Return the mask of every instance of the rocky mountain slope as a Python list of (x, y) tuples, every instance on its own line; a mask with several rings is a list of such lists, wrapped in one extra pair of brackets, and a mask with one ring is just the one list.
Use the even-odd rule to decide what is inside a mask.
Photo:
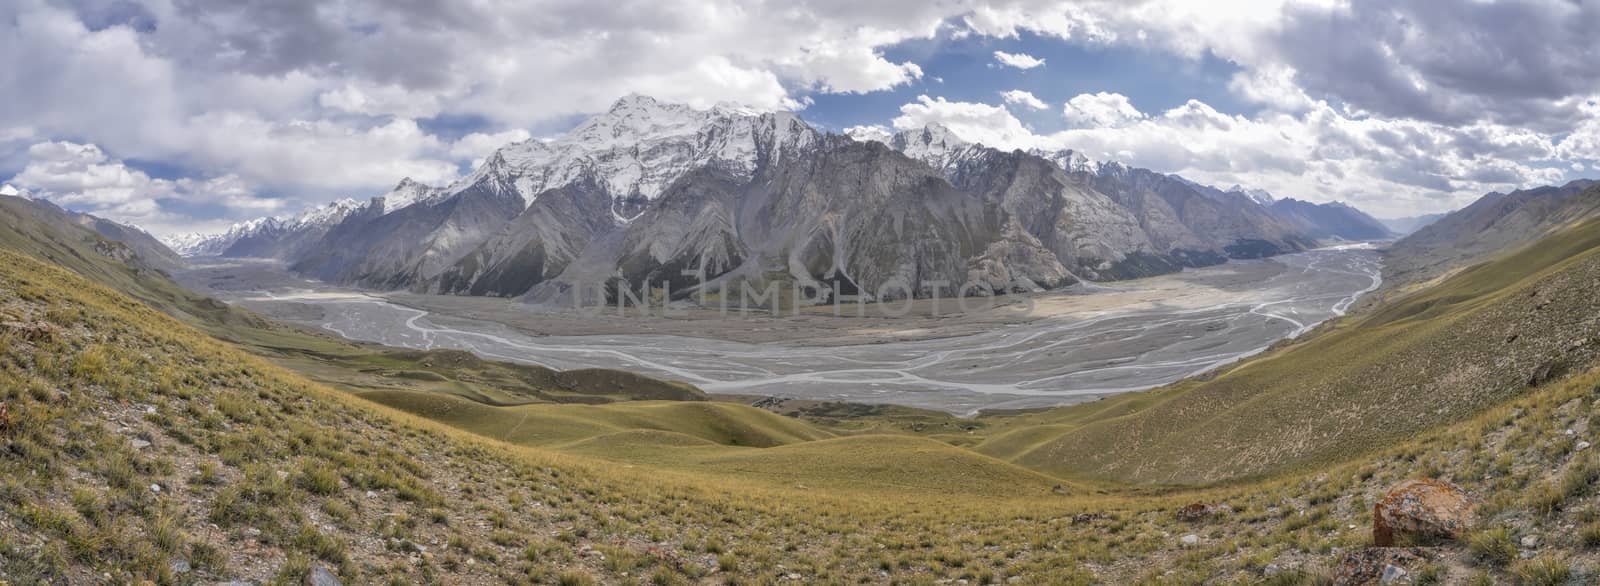
[(470, 175), (445, 188), (431, 188), (407, 180), (382, 199), (345, 213), (309, 247), (301, 230), (289, 246), (240, 245), (246, 237), (230, 237), (228, 256), (260, 251), (291, 261), (295, 271), (329, 281), (426, 292), (554, 299), (582, 286), (660, 287), (666, 281), (675, 297), (698, 293), (701, 277), (683, 277), (685, 271), (703, 273), (706, 290), (777, 285), (860, 293), (924, 294), (917, 283), (941, 280), (996, 291), (1045, 289), (1078, 281), (1121, 279), (1302, 250), (1341, 230), (1313, 219), (1275, 214), (1258, 193), (1224, 192), (1142, 169), (1089, 163), (1074, 153), (1009, 153), (962, 141), (939, 126), (902, 133), (881, 143), (819, 132), (791, 113), (765, 113), (723, 106), (702, 110), (631, 95), (558, 138), (518, 142), (499, 149)]
[(1356, 241), (1373, 241), (1391, 238), (1396, 235), (1382, 222), (1349, 205), (1336, 202), (1319, 204), (1292, 199), (1283, 199), (1272, 202), (1270, 209), (1274, 214), (1289, 221), (1303, 233), (1320, 240), (1337, 239)]
[(1490, 193), (1466, 207), (1449, 214), (1394, 243), (1388, 250), (1385, 267), (1385, 280), (1397, 286), (1423, 282), (1449, 271), (1525, 245), (1600, 213), (1600, 188), (1592, 180), (1576, 180), (1561, 186), (1548, 186), (1505, 193)]

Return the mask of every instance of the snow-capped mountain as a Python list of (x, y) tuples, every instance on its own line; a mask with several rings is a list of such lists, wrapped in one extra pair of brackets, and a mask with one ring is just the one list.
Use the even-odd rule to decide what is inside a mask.
[(534, 195), (590, 177), (611, 196), (617, 221), (632, 220), (674, 180), (692, 169), (713, 166), (747, 180), (755, 171), (762, 149), (776, 145), (779, 149), (802, 148), (816, 137), (792, 112), (765, 114), (747, 109), (721, 105), (702, 111), (680, 104), (663, 103), (647, 96), (631, 95), (620, 99), (605, 113), (585, 121), (571, 131), (552, 140), (530, 139), (503, 147), (455, 188), (456, 193), (495, 175), (510, 180), (526, 206), (532, 205)]
[(383, 213), (391, 213), (416, 204), (430, 205), (443, 199), (449, 195), (448, 190), (426, 185), (407, 177), (399, 182), (393, 190), (380, 197), (379, 208)]
[(943, 172), (947, 179), (959, 188), (996, 201), (1061, 260), (1062, 264), (1080, 276), (1097, 280), (1135, 277), (1222, 262), (1229, 258), (1264, 256), (1302, 250), (1312, 243), (1261, 206), (1243, 198), (1209, 197), (1222, 192), (1173, 176), (1111, 162), (1098, 162), (1077, 151), (1004, 151), (960, 140), (940, 125), (900, 132), (886, 144)]
[(188, 234), (168, 236), (162, 242), (179, 254), (186, 257), (215, 256), (273, 258), (283, 258), (295, 256), (303, 246), (313, 244), (330, 228), (361, 209), (366, 205), (351, 199), (342, 199), (327, 204), (306, 209), (298, 214), (259, 218), (233, 224), (225, 232), (210, 234)]
[(27, 199), (34, 199), (33, 195), (30, 191), (19, 188), (9, 184), (0, 185), (0, 196), (6, 196), (21, 197)]
[[(720, 283), (783, 276), (800, 284), (843, 283), (866, 293), (893, 281), (981, 282), (1002, 290), (1047, 288), (1082, 279), (1119, 279), (1304, 249), (1315, 242), (1251, 198), (1150, 171), (1092, 159), (1076, 152), (1005, 152), (967, 141), (939, 125), (887, 135), (855, 129), (850, 137), (820, 132), (790, 112), (758, 112), (727, 106), (698, 109), (634, 94), (558, 137), (510, 143), (489, 156), (470, 175), (437, 189), (407, 180), (324, 230), (314, 245), (294, 246), (291, 269), (322, 280), (426, 292), (547, 298), (582, 282), (592, 285), (620, 277), (632, 284), (680, 279), (684, 270), (699, 268)], [(256, 233), (270, 233), (266, 226), (243, 226)], [(696, 283), (677, 282), (674, 293)], [(228, 254), (240, 253), (236, 237)]]
[(1259, 189), (1247, 189), (1240, 185), (1236, 184), (1226, 190), (1229, 193), (1235, 193), (1242, 194), (1259, 204), (1265, 206), (1270, 206), (1277, 201), (1275, 197), (1265, 190)]

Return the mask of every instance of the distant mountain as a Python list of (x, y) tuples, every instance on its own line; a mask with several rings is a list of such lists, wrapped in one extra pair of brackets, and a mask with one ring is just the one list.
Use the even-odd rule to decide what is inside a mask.
[(1549, 186), (1504, 193), (1490, 193), (1468, 206), (1445, 216), (1398, 241), (1389, 248), (1385, 268), (1385, 278), (1396, 283), (1424, 282), (1454, 268), (1478, 262), (1498, 253), (1508, 252), (1576, 222), (1600, 214), (1600, 188), (1593, 180), (1576, 180), (1561, 186)]
[(278, 225), (246, 224), (194, 250), (226, 255), (269, 255), (291, 261), (292, 270), (327, 281), (436, 293), (556, 298), (577, 284), (671, 282), (674, 295), (688, 294), (685, 270), (702, 270), (713, 290), (743, 282), (784, 282), (871, 292), (895, 282), (975, 282), (999, 290), (1043, 289), (1078, 281), (1123, 279), (1315, 247), (1319, 234), (1341, 231), (1274, 213), (1271, 195), (1242, 188), (1227, 192), (1152, 171), (1093, 161), (1076, 152), (1007, 152), (962, 140), (938, 125), (862, 140), (819, 132), (793, 114), (720, 106), (703, 110), (634, 95), (555, 139), (515, 142), (496, 151), (468, 176), (442, 189), (403, 180), (391, 193), (362, 206), (347, 206), (337, 220), (318, 224), (319, 236)]
[(1449, 212), (1441, 213), (1412, 216), (1396, 218), (1380, 218), (1379, 220), (1394, 233), (1401, 236), (1408, 235), (1424, 227), (1429, 225), (1446, 216)]
[(1248, 189), (1236, 184), (1226, 190), (1229, 193), (1237, 193), (1242, 194), (1249, 198), (1253, 201), (1263, 206), (1271, 206), (1277, 201), (1275, 197), (1265, 190), (1257, 189)]
[[(383, 206), (383, 198), (375, 198), (372, 204), (362, 204), (352, 199), (344, 199), (305, 210), (298, 214), (255, 219), (234, 224), (225, 231), (217, 234), (187, 234), (168, 237), (165, 243), (184, 257), (217, 256), (239, 258), (296, 258), (308, 252), (309, 248), (317, 244), (330, 229), (366, 205)], [(405, 189), (414, 192), (406, 179), (397, 190)]]
[(1271, 202), (1270, 208), (1276, 215), (1290, 221), (1304, 233), (1319, 240), (1333, 239), (1355, 241), (1371, 241), (1392, 238), (1395, 234), (1380, 221), (1349, 205), (1339, 202), (1317, 204), (1293, 199), (1284, 199)]

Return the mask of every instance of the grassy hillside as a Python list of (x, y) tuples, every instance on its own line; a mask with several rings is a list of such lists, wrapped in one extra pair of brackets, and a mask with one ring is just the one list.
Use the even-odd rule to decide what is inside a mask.
[[(0, 251), (0, 402), (7, 406), (0, 430), (0, 579), (16, 584), (89, 581), (186, 583), (236, 579), (296, 581), (318, 564), (351, 583), (695, 583), (1021, 582), (1038, 584), (1256, 582), (1294, 583), (1326, 581), (1344, 552), (1366, 545), (1372, 500), (1400, 479), (1426, 474), (1451, 479), (1490, 500), (1490, 527), (1468, 544), (1445, 544), (1412, 571), (1451, 580), (1593, 579), (1600, 526), (1591, 479), (1600, 478), (1600, 452), (1577, 447), (1600, 410), (1599, 375), (1585, 373), (1454, 426), (1309, 475), (1196, 491), (1041, 492), (1048, 479), (929, 440), (864, 436), (748, 449), (668, 430), (616, 432), (565, 445), (574, 452), (685, 449), (662, 467), (607, 462), (496, 442), (324, 387), (213, 340), (127, 297), (26, 257)], [(1226, 501), (1236, 513), (1199, 522), (1178, 521), (1172, 511), (1194, 501)], [(1516, 541), (1529, 534), (1540, 541), (1519, 561)], [(988, 483), (985, 493), (952, 491), (973, 479)]]
[(1592, 288), (1600, 279), (1600, 221), (1590, 221), (1509, 255), (1464, 271), (1438, 285), (1397, 298), (1369, 314), (1331, 324), (1319, 333), (1233, 368), (1208, 380), (1183, 382), (1164, 389), (1018, 418), (977, 448), (982, 452), (1056, 474), (1148, 483), (1205, 483), (1339, 461), (1388, 445), (1439, 424), (1460, 419), (1517, 396), (1546, 380), (1594, 366), (1600, 353), (1600, 299)]

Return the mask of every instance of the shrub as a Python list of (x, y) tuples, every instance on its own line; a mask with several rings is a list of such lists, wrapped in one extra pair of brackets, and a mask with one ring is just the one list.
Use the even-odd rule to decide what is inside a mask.
[(1518, 550), (1507, 529), (1502, 527), (1470, 534), (1467, 541), (1469, 551), (1473, 559), (1479, 563), (1497, 567), (1504, 567), (1516, 559), (1518, 555)]

